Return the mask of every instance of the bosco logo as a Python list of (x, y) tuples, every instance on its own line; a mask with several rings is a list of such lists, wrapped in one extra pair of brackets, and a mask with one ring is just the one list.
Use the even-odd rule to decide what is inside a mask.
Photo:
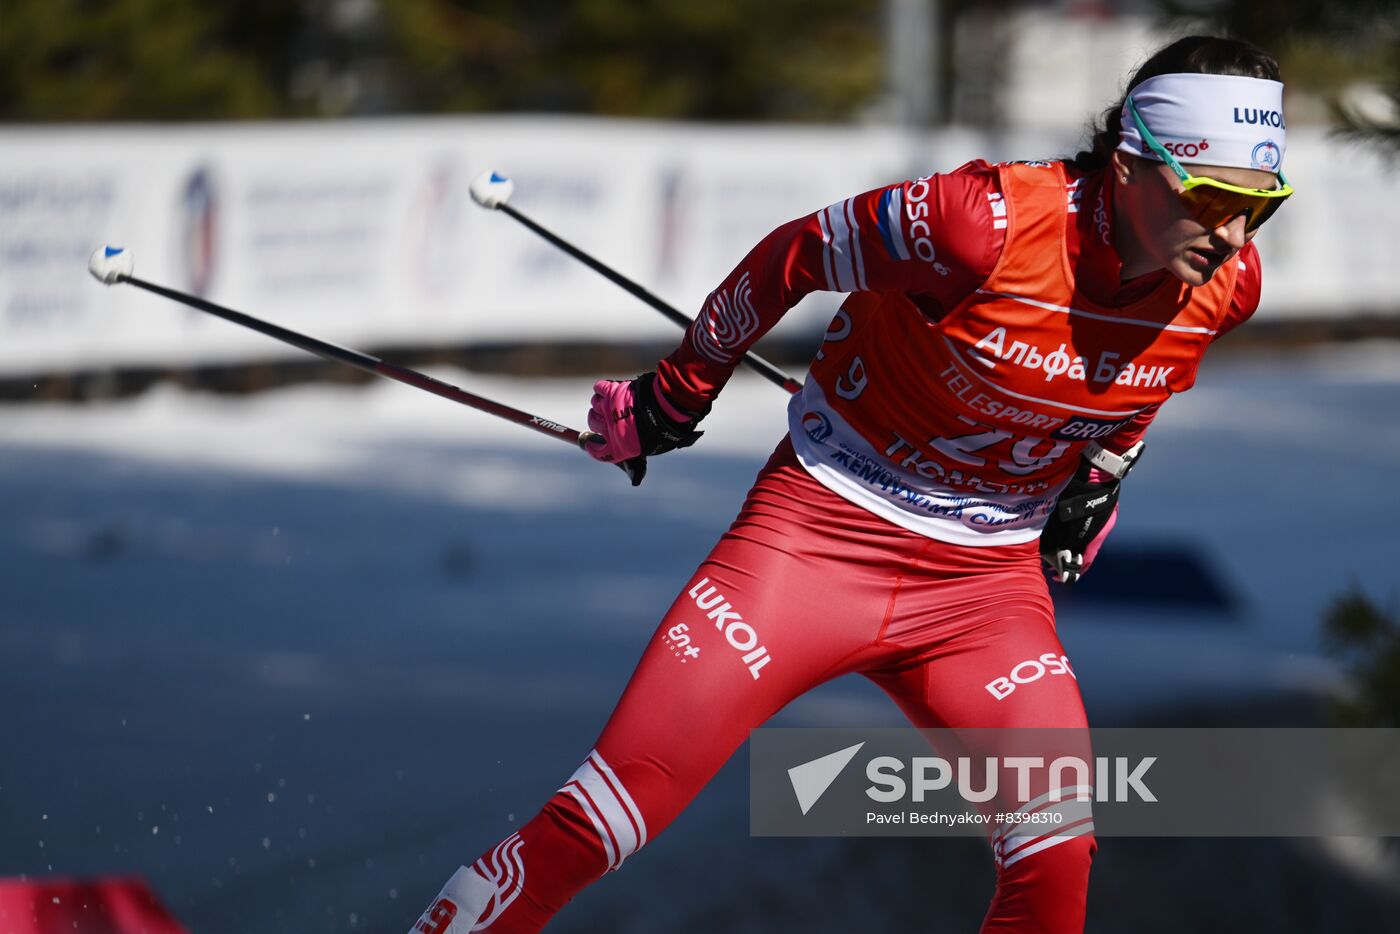
[(1281, 154), (1278, 146), (1273, 140), (1265, 140), (1255, 145), (1251, 153), (1251, 163), (1255, 168), (1273, 171), (1278, 170), (1281, 160)]
[(939, 275), (947, 276), (950, 271), (947, 266), (936, 261), (937, 257), (936, 249), (931, 238), (931, 228), (926, 219), (930, 214), (930, 207), (927, 200), (931, 191), (929, 181), (932, 176), (926, 176), (915, 180), (908, 188), (905, 194), (905, 212), (909, 221), (908, 232), (912, 240), (912, 251), (920, 260), (932, 264), (934, 269)]
[(1048, 675), (1068, 675), (1077, 680), (1066, 656), (1048, 652), (1036, 658), (1024, 660), (1013, 667), (1008, 675), (995, 678), (984, 686), (999, 702), (1014, 693), (1018, 686), (1033, 683)]
[(1193, 158), (1203, 153), (1209, 149), (1209, 144), (1208, 140), (1203, 139), (1196, 142), (1167, 142), (1162, 145), (1177, 158)]

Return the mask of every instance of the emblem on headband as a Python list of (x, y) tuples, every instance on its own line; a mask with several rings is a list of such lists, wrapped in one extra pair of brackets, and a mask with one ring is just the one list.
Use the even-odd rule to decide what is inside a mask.
[(1273, 140), (1264, 140), (1255, 145), (1251, 152), (1251, 164), (1253, 168), (1275, 172), (1279, 169), (1281, 158), (1280, 148)]

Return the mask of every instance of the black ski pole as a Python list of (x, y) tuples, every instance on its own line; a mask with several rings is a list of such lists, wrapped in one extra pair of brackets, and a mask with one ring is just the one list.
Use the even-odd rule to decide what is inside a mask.
[[(506, 202), (513, 192), (513, 184), (509, 179), (494, 172), (487, 172), (475, 179), (471, 186), (471, 195), (478, 204), (489, 209), (500, 210), (536, 234), (589, 267), (653, 308), (683, 328), (688, 328), (694, 320), (632, 280), (537, 223)], [(750, 350), (742, 358), (743, 362), (772, 382), (791, 393), (801, 391), (802, 383)]]
[(256, 331), (329, 360), (338, 362), (424, 390), (582, 448), (593, 440), (603, 440), (592, 431), (580, 432), (561, 424), (493, 401), (466, 391), (412, 369), (394, 364), (368, 354), (319, 340), (188, 294), (134, 277), (131, 273), (134, 267), (131, 253), (125, 249), (107, 246), (99, 249), (90, 258), (89, 270), (95, 278), (107, 285), (128, 284)]

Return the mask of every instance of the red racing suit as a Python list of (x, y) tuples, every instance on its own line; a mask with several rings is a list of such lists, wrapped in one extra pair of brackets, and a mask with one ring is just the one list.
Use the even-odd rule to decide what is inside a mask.
[[(456, 875), (413, 930), (427, 934), (536, 932), (582, 887), (620, 864), (671, 821), (755, 728), (795, 697), (840, 674), (861, 673), (883, 688), (918, 727), (1085, 727), (1074, 670), (1058, 639), (1036, 540), (1054, 501), (1090, 440), (1118, 454), (1135, 444), (1167, 396), (1190, 387), (1206, 345), (1253, 313), (1261, 283), (1257, 255), (1249, 245), (1202, 287), (1189, 288), (1164, 271), (1122, 284), (1112, 236), (1112, 192), (1101, 173), (1083, 174), (1062, 163), (972, 164), (955, 171), (867, 192), (780, 227), (759, 243), (711, 296), (683, 342), (658, 368), (661, 390), (682, 407), (703, 411), (720, 391), (743, 352), (805, 295), (817, 289), (852, 293), (829, 327), (805, 387), (790, 403), (790, 431), (757, 479), (733, 525), (682, 590), (653, 636), (612, 717), (582, 765), (533, 820)], [(1077, 932), (1083, 929), (1089, 863), (1095, 847), (1091, 813), (1071, 799), (1054, 831), (1029, 823), (994, 828), (991, 841), (999, 878), (983, 932)], [(1035, 788), (1037, 811), (1054, 789)]]

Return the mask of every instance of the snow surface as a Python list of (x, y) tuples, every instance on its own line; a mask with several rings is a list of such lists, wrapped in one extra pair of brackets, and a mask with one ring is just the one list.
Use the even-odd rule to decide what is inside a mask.
[[(0, 875), (142, 873), (194, 931), (404, 930), (451, 871), (528, 818), (586, 754), (658, 617), (733, 515), (751, 479), (783, 431), (786, 394), (743, 374), (724, 393), (697, 448), (656, 460), (642, 488), (567, 446), (387, 381), (367, 386), (298, 386), (235, 399), (160, 387), (136, 398), (89, 405), (35, 404), (0, 409), (0, 738)], [(1059, 624), (1095, 723), (1123, 723), (1171, 705), (1337, 688), (1340, 673), (1318, 648), (1318, 624), (1328, 602), (1354, 582), (1385, 600), (1395, 598), (1400, 498), (1388, 485), (1400, 478), (1400, 346), (1381, 342), (1281, 356), (1209, 360), (1197, 388), (1166, 407), (1123, 497), (1122, 520), (1109, 549), (1178, 547), (1212, 568), (1237, 600), (1234, 611), (1170, 610), (1125, 600), (1065, 602)], [(676, 824), (618, 873), (583, 894), (552, 930), (667, 930), (714, 908), (714, 892), (807, 886), (838, 842), (749, 840), (742, 752)], [(552, 419), (581, 426), (591, 379), (525, 380), (437, 370), (437, 377)], [(868, 684), (850, 677), (811, 693), (778, 716), (779, 725), (898, 725), (898, 713)], [(979, 891), (957, 910), (974, 920), (986, 904)]]

